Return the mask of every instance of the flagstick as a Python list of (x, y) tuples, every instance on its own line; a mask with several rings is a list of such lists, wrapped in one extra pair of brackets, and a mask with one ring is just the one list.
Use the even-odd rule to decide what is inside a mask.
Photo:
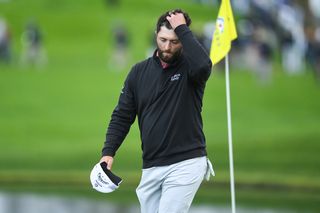
[(228, 135), (229, 155), (230, 175), (231, 199), (232, 203), (232, 213), (235, 213), (236, 211), (235, 197), (234, 176), (233, 157), (232, 138), (231, 116), (231, 109), (230, 94), (229, 75), (229, 60), (228, 53), (225, 58), (225, 65), (226, 85), (226, 91), (227, 107), (228, 127)]

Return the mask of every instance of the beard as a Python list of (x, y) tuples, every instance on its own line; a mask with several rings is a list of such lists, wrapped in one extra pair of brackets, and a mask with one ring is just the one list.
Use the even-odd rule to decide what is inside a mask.
[(159, 49), (161, 48), (158, 48), (158, 54), (160, 59), (164, 62), (170, 64), (174, 63), (179, 57), (181, 55), (182, 49), (182, 48), (173, 53), (171, 52), (163, 51)]

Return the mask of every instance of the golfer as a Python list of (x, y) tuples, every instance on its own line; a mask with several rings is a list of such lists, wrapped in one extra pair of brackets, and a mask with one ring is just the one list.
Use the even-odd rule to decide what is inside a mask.
[(188, 211), (195, 195), (209, 168), (210, 163), (207, 158), (205, 138), (203, 131), (201, 112), (202, 108), (202, 101), (206, 83), (210, 75), (212, 64), (206, 52), (195, 38), (189, 28), (191, 20), (188, 14), (179, 9), (176, 9), (165, 13), (159, 17), (156, 28), (156, 38), (157, 48), (152, 57), (134, 65), (127, 77), (120, 95), (119, 101), (112, 114), (108, 128), (100, 162), (105, 161), (111, 170), (116, 152), (124, 140), (137, 115), (142, 143), (143, 157), (143, 167), (141, 181), (136, 191), (141, 207), (141, 213), (184, 213)]

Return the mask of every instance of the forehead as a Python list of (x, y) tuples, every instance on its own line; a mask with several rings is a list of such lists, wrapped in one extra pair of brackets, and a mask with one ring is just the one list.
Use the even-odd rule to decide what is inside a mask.
[(164, 26), (163, 25), (160, 29), (160, 30), (157, 34), (158, 37), (165, 38), (169, 40), (178, 40), (178, 38), (176, 34), (173, 29), (169, 29)]

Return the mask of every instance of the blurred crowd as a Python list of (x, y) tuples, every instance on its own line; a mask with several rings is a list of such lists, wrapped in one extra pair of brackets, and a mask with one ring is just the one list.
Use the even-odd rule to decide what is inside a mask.
[[(24, 67), (29, 66), (34, 66), (39, 67), (43, 66), (46, 62), (46, 55), (43, 48), (42, 43), (42, 35), (38, 25), (33, 21), (27, 22), (20, 38), (21, 44), (21, 52), (19, 57), (19, 61), (20, 65)], [(4, 18), (0, 17), (0, 63), (10, 64), (13, 60), (12, 51), (12, 36), (9, 25)]]
[[(299, 1), (291, 0), (231, 0), (235, 17), (237, 17), (237, 24), (238, 39), (234, 42), (230, 57), (235, 70), (249, 70), (253, 72), (261, 83), (269, 83), (272, 79), (272, 74), (275, 70), (273, 61), (280, 61), (282, 70), (289, 75), (295, 75), (304, 72), (307, 70), (312, 70), (317, 81), (320, 82), (320, 0), (314, 0)], [(212, 22), (204, 25), (203, 31), (199, 36), (200, 40), (209, 52), (215, 24)], [(193, 0), (202, 4), (213, 4), (218, 7), (220, 5), (219, 1)]]
[[(269, 84), (272, 80), (272, 74), (277, 71), (282, 71), (289, 75), (297, 75), (311, 69), (316, 79), (320, 84), (320, 0), (308, 0), (304, 1), (290, 0), (231, 0), (232, 5), (237, 27), (238, 39), (233, 42), (233, 47), (230, 56), (232, 65), (234, 71), (243, 70), (249, 70), (254, 74), (258, 82), (262, 84)], [(123, 66), (128, 61), (125, 53), (128, 43), (128, 35), (124, 25), (116, 27), (113, 32), (116, 45), (114, 49), (114, 57), (118, 60), (111, 60)], [(195, 33), (199, 40), (208, 52), (210, 51), (213, 33), (215, 26), (214, 16), (211, 22), (205, 23), (201, 32), (197, 31)], [(221, 0), (190, 0), (197, 4), (202, 4), (214, 7), (219, 8)], [(146, 51), (146, 55), (149, 56), (153, 53), (155, 46), (154, 34), (152, 33), (149, 47)], [(279, 70), (277, 64), (281, 65)]]
[[(233, 70), (248, 70), (253, 72), (259, 82), (267, 84), (272, 81), (272, 74), (276, 71), (281, 70), (289, 75), (296, 75), (311, 69), (316, 79), (320, 83), (320, 0), (231, 0), (232, 5), (237, 27), (238, 39), (233, 42), (233, 47), (230, 54), (231, 64), (234, 68)], [(19, 59), (20, 64), (24, 66), (28, 65), (43, 66), (47, 60), (43, 45), (43, 41), (42, 34), (38, 25), (34, 22), (28, 22), (21, 36), (21, 44), (22, 50)], [(111, 28), (113, 37), (112, 56), (108, 56), (109, 62), (109, 67), (117, 67), (121, 71), (130, 61), (129, 47), (130, 41), (130, 35), (124, 24), (115, 21)], [(5, 19), (0, 17), (0, 63), (9, 63), (12, 59), (11, 32)], [(205, 49), (209, 52), (215, 25), (213, 17), (211, 22), (205, 23), (201, 32), (195, 32)], [(195, 3), (208, 5), (212, 7), (219, 8), (221, 0), (189, 0)], [(120, 0), (104, 0), (106, 7), (116, 8), (120, 3)], [(152, 33), (149, 47), (146, 51), (148, 55), (152, 54), (155, 44), (153, 30)], [(281, 69), (276, 65), (281, 63)]]

